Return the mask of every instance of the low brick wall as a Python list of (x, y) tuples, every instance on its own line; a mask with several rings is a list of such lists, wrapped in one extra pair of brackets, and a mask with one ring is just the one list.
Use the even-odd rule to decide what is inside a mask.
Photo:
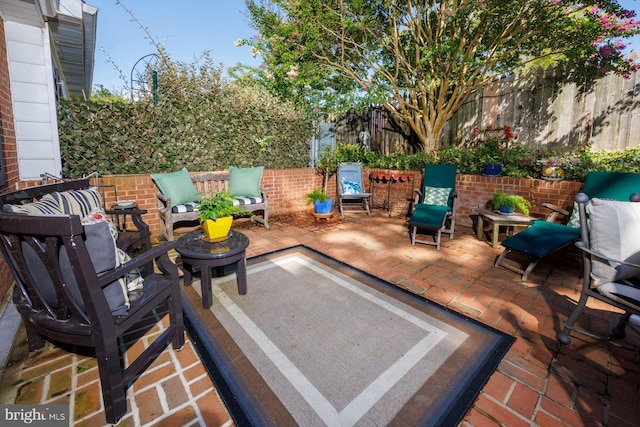
[[(532, 202), (531, 216), (544, 217), (548, 212), (542, 203), (551, 203), (561, 207), (570, 208), (573, 202), (573, 197), (582, 187), (582, 183), (571, 181), (551, 182), (539, 179), (500, 177), (486, 177), (478, 175), (461, 175), (457, 178), (458, 208), (458, 223), (469, 226), (473, 223), (470, 218), (478, 208), (484, 208), (495, 192), (503, 192), (522, 195)], [(314, 189), (322, 186), (322, 177), (314, 169), (302, 168), (298, 169), (264, 170), (261, 185), (269, 189), (270, 215), (274, 216), (296, 212), (309, 211), (313, 208), (307, 204), (304, 195)], [(149, 211), (143, 218), (150, 226), (153, 235), (159, 235), (159, 222), (157, 210), (156, 188), (149, 175), (115, 175), (100, 177), (101, 182), (107, 186), (116, 185), (119, 198), (137, 200), (140, 208)], [(374, 193), (373, 201), (374, 209), (388, 206), (387, 198), (391, 198), (392, 215), (402, 215), (408, 212), (413, 189), (421, 187), (422, 171), (414, 171), (414, 181), (372, 181), (366, 183), (367, 190)], [(334, 174), (329, 181), (328, 195), (336, 195), (336, 179)], [(106, 195), (107, 205), (116, 201), (113, 193), (107, 190)], [(372, 172), (400, 172), (385, 170), (367, 170), (363, 171), (366, 177)]]
[[(485, 207), (496, 191), (522, 195), (532, 202), (531, 216), (543, 217), (549, 212), (541, 205), (548, 202), (567, 209), (572, 206), (574, 196), (582, 187), (582, 183), (570, 181), (550, 182), (538, 179), (522, 179), (506, 177), (486, 177), (478, 175), (459, 175), (456, 183), (458, 198), (458, 225), (472, 226), (471, 217), (477, 209)], [(304, 195), (322, 186), (322, 176), (316, 173), (315, 169), (301, 168), (297, 169), (264, 170), (261, 185), (269, 189), (270, 216), (274, 216), (297, 212), (311, 211), (312, 207), (306, 204)], [(101, 183), (107, 186), (116, 186), (118, 198), (136, 200), (140, 208), (149, 211), (143, 218), (149, 224), (153, 238), (159, 239), (160, 229), (157, 208), (156, 187), (148, 174), (138, 175), (116, 175), (100, 177)], [(384, 201), (391, 197), (392, 216), (407, 215), (412, 197), (412, 189), (421, 187), (422, 171), (414, 171), (414, 181), (393, 182), (389, 183), (384, 181), (366, 182), (367, 190), (374, 193), (373, 202), (374, 210), (389, 205)], [(4, 298), (13, 278), (5, 262), (0, 260), (0, 296)], [(106, 187), (105, 194), (107, 207), (116, 202), (113, 187)], [(335, 175), (329, 180), (328, 195), (336, 195), (336, 179)], [(371, 172), (396, 172), (405, 174), (407, 171), (365, 170), (364, 174), (368, 177)]]

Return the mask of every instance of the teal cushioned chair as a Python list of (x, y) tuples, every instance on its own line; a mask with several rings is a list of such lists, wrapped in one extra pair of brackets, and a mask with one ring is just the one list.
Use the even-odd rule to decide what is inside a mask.
[[(580, 238), (580, 224), (576, 223), (576, 227), (537, 219), (530, 227), (506, 239), (501, 244), (506, 248), (498, 257), (495, 262), (496, 267), (501, 266), (522, 275), (522, 280), (526, 280), (529, 274), (542, 258), (575, 242)], [(592, 198), (596, 197), (606, 199), (628, 201), (631, 193), (640, 191), (640, 174), (617, 172), (592, 171), (587, 176), (582, 192)], [(513, 251), (528, 254), (530, 261), (524, 265), (519, 266), (504, 262), (507, 255)]]
[[(456, 201), (456, 186), (457, 166), (450, 164), (430, 164), (425, 166), (423, 181), (421, 188), (416, 190), (416, 199), (414, 205), (414, 210), (409, 222), (411, 233), (411, 244), (420, 243), (436, 246), (439, 251), (442, 233), (448, 234), (451, 240), (454, 236)], [(434, 233), (434, 241), (417, 239), (418, 229)]]

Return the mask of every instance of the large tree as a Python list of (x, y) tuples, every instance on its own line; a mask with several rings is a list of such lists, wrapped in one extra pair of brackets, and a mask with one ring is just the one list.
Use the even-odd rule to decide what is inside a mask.
[(258, 79), (275, 91), (318, 108), (333, 109), (360, 101), (380, 103), (409, 126), (421, 142), (425, 151), (437, 150), (444, 125), (474, 92), (497, 77), (527, 67), (557, 65), (566, 71), (565, 78), (585, 85), (609, 72), (627, 74), (635, 70), (636, 65), (626, 60), (622, 52), (625, 46), (623, 39), (639, 32), (639, 25), (634, 12), (623, 10), (616, 1), (518, 0), (453, 0), (431, 1), (396, 0), (246, 0), (251, 22), (261, 35), (249, 40), (239, 40), (237, 45), (251, 45), (253, 55), (264, 55), (264, 66), (252, 73), (235, 71), (238, 78), (253, 80)]

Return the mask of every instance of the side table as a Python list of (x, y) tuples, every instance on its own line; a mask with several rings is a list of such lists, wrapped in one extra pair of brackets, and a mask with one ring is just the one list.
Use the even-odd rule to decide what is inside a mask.
[[(126, 219), (126, 215), (127, 215), (126, 211), (133, 210), (138, 210), (138, 202), (133, 202), (133, 203), (123, 206), (116, 203), (110, 207), (110, 210), (115, 211), (122, 211), (122, 214), (114, 214), (116, 222), (116, 225), (119, 231), (127, 231)], [(122, 216), (122, 225), (120, 220), (120, 216)]]
[(245, 252), (250, 240), (243, 234), (232, 230), (226, 238), (219, 241), (209, 242), (203, 239), (204, 234), (202, 230), (197, 230), (183, 235), (177, 241), (176, 250), (181, 256), (183, 264), (184, 278), (184, 286), (191, 286), (194, 269), (200, 269), (203, 308), (209, 308), (212, 304), (212, 268), (217, 268), (216, 276), (222, 276), (225, 265), (237, 264), (237, 282), (238, 292), (241, 296), (247, 293), (246, 263)]
[(484, 223), (486, 222), (492, 226), (492, 240), (491, 245), (493, 249), (497, 248), (498, 244), (499, 226), (508, 226), (507, 235), (513, 232), (513, 227), (528, 227), (533, 222), (535, 218), (530, 217), (520, 214), (505, 215), (487, 210), (478, 210), (477, 235), (477, 239), (482, 239), (484, 231)]

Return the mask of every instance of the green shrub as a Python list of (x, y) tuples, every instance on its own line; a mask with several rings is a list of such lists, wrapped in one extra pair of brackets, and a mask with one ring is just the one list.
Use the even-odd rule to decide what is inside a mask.
[(58, 120), (64, 176), (78, 176), (96, 171), (102, 174), (128, 174), (172, 171), (184, 167), (195, 171), (227, 169), (229, 165), (240, 167), (263, 166), (274, 169), (308, 166), (310, 142), (313, 132), (313, 124), (292, 103), (282, 102), (269, 94), (265, 89), (241, 86), (222, 80), (222, 70), (207, 61), (203, 66), (166, 62), (158, 71), (160, 86), (157, 104), (150, 96), (135, 102), (106, 100), (61, 100)]

